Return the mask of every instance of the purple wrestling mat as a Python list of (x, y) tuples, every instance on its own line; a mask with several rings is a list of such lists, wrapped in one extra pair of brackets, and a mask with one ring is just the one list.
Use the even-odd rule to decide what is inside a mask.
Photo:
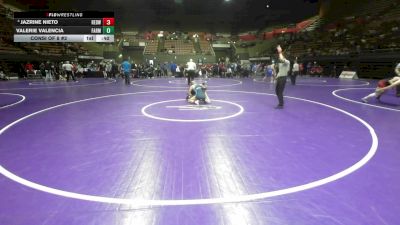
[(115, 82), (102, 79), (83, 79), (76, 82), (13, 81), (0, 83), (0, 195), (0, 224), (11, 225), (23, 224), (108, 225), (112, 224), (165, 225), (226, 225), (230, 224), (273, 225), (292, 224), (313, 225), (350, 224), (355, 225), (400, 224), (400, 207), (397, 203), (397, 196), (400, 190), (399, 140), (400, 126), (400, 98), (395, 97), (394, 90), (383, 95), (380, 102), (373, 99), (366, 104), (359, 100), (374, 90), (377, 81), (300, 77), (294, 87), (287, 81), (285, 92), (285, 109), (274, 109), (278, 101), (274, 93), (274, 84), (257, 79), (228, 79), (212, 78), (207, 80), (208, 92), (212, 102), (206, 105), (190, 105), (185, 100), (187, 89), (186, 81), (181, 78), (135, 80), (127, 87), (121, 79)]

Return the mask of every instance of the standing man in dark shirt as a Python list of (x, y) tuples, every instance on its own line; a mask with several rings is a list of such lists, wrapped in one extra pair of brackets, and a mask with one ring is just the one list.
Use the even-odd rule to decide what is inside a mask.
[(290, 61), (288, 60), (284, 57), (282, 49), (280, 45), (277, 46), (278, 58), (278, 63), (279, 71), (276, 77), (276, 84), (275, 91), (278, 98), (279, 104), (274, 108), (278, 109), (282, 109), (284, 105), (283, 97), (283, 93), (285, 88), (287, 75), (290, 70)]
[(176, 75), (177, 64), (173, 62), (171, 62), (170, 69), (173, 77), (177, 76)]

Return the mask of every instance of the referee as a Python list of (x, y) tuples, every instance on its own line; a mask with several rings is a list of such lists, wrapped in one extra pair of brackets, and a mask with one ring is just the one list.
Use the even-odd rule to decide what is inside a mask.
[(188, 63), (187, 61), (187, 67), (188, 79), (188, 83), (189, 87), (191, 85), (191, 81), (195, 79), (194, 78), (196, 71), (196, 65), (191, 58)]
[(277, 48), (278, 55), (279, 59), (278, 60), (278, 64), (279, 72), (278, 72), (276, 80), (277, 80), (275, 90), (279, 103), (275, 108), (278, 109), (283, 109), (284, 103), (283, 98), (283, 94), (286, 83), (286, 79), (289, 71), (290, 69), (290, 61), (285, 58), (283, 54), (282, 49), (280, 45), (278, 45)]
[(63, 69), (66, 75), (66, 79), (68, 83), (71, 75), (72, 78), (73, 80), (74, 81), (76, 82), (76, 79), (73, 72), (73, 65), (68, 61), (66, 61), (62, 66)]

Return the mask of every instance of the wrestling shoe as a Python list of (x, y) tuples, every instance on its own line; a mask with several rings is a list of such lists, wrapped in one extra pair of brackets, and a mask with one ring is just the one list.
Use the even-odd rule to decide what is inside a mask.
[(365, 97), (360, 100), (364, 103), (368, 103), (367, 97), (366, 99)]

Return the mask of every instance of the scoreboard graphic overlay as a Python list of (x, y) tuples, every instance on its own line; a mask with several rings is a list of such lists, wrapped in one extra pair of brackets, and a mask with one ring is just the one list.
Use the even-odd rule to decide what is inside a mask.
[(114, 12), (50, 12), (39, 11), (35, 12), (14, 12), (14, 42), (110, 42), (114, 42), (114, 24), (115, 26)]

